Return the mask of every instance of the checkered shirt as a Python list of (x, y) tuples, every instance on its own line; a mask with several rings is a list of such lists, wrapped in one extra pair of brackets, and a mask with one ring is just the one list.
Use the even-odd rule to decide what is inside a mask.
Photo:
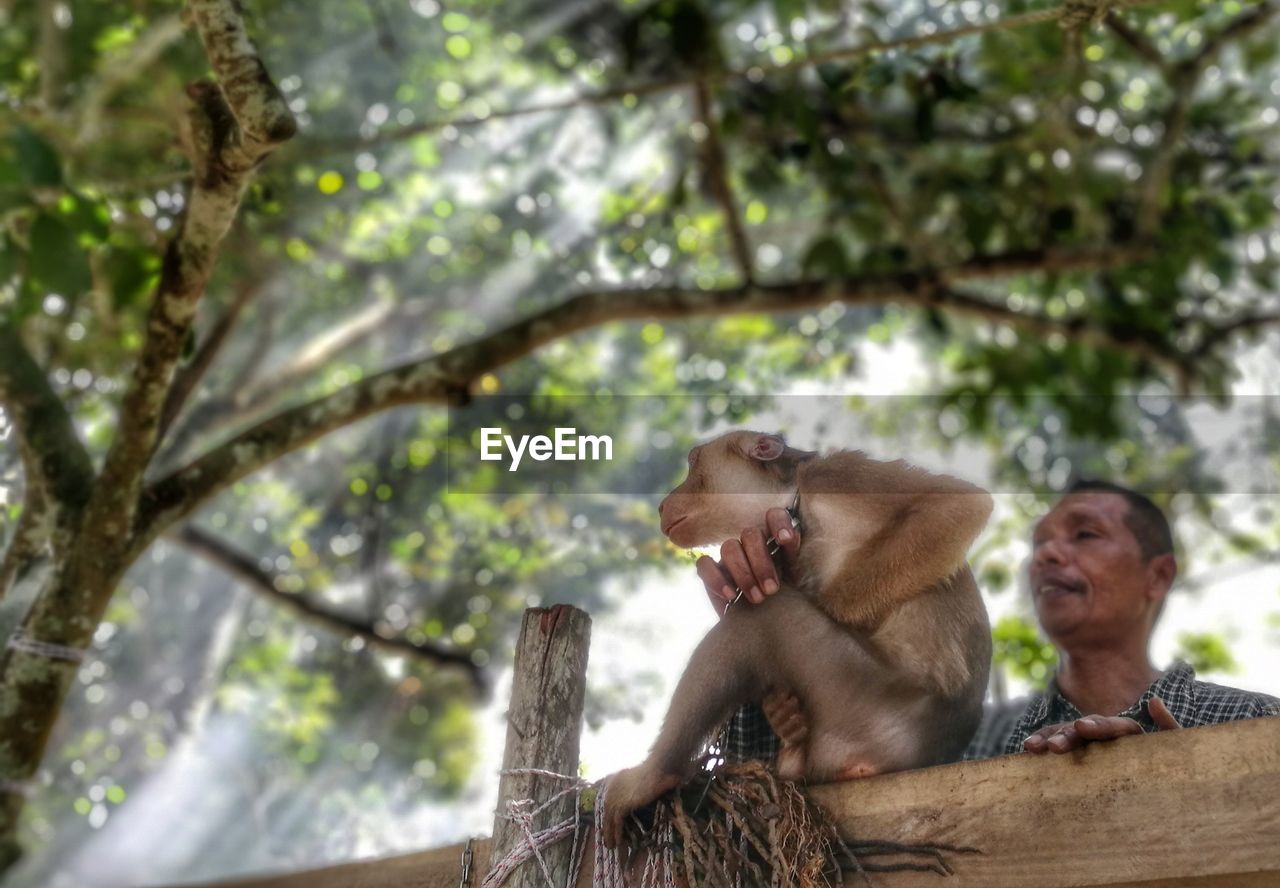
[[(1194, 727), (1266, 716), (1280, 716), (1280, 698), (1196, 680), (1194, 671), (1189, 664), (1179, 661), (1144, 691), (1136, 702), (1117, 715), (1134, 719), (1145, 732), (1153, 732), (1155, 727), (1148, 710), (1148, 700), (1158, 695), (1182, 727)], [(1086, 715), (1062, 695), (1054, 680), (1045, 692), (986, 714), (982, 725), (964, 758), (983, 758), (1022, 752), (1024, 739), (1041, 728), (1081, 718)]]
[(968, 747), (962, 756), (963, 760), (973, 760), (989, 758), (1003, 754), (1003, 749), (1007, 740), (1027, 709), (1028, 699), (1024, 697), (1001, 704), (985, 706), (982, 720)]
[(780, 744), (779, 739), (770, 726), (760, 706), (749, 704), (739, 708), (725, 725), (721, 742), (721, 753), (727, 762), (736, 763), (751, 759), (771, 761), (776, 757)]

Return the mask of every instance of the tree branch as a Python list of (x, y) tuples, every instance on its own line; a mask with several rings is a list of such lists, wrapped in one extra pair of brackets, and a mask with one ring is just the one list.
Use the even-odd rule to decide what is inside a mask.
[[(835, 62), (857, 60), (893, 51), (904, 51), (931, 45), (949, 44), (962, 37), (1049, 24), (1079, 11), (1079, 3), (1065, 2), (1058, 5), (930, 33), (886, 40), (873, 39), (853, 45), (801, 56), (784, 63), (757, 61), (743, 68), (720, 71), (709, 79), (717, 82), (740, 79), (755, 80), (759, 77), (792, 72)], [(564, 99), (514, 108), (487, 110), (482, 114), (428, 121), (382, 131), (370, 138), (350, 137), (304, 144), (307, 156), (353, 151), (373, 145), (402, 140), (451, 127), (462, 128), (527, 115), (609, 104), (629, 96), (639, 96), (687, 88), (691, 81), (688, 76), (666, 80), (622, 86), (597, 93), (573, 95)], [(1157, 0), (1125, 0), (1124, 7), (1149, 6)]]
[(860, 148), (860, 158), (866, 170), (868, 181), (894, 226), (896, 235), (914, 262), (931, 267), (939, 266), (947, 261), (946, 251), (938, 241), (928, 232), (924, 224), (913, 224), (912, 215), (903, 205), (889, 180), (889, 175), (884, 165), (879, 162), (876, 146), (863, 144)]
[(148, 321), (146, 339), (121, 404), (114, 441), (105, 458), (103, 470), (88, 507), (85, 526), (93, 536), (90, 548), (106, 552), (125, 540), (132, 523), (143, 474), (155, 448), (172, 377), (222, 241), (237, 212), (243, 192), (258, 165), (276, 146), (294, 135), (297, 126), (279, 90), (270, 79), (244, 27), (237, 0), (188, 0), (185, 12), (193, 19), (220, 85), (203, 80), (187, 87), (190, 108), (182, 138), (194, 167), (193, 186), (179, 231), (169, 244)]
[(27, 488), (37, 490), (51, 498), (54, 506), (78, 509), (88, 500), (93, 485), (94, 467), (63, 404), (27, 349), (18, 330), (11, 323), (0, 321), (0, 400), (14, 425), (23, 449)]
[(1158, 225), (1164, 192), (1169, 182), (1174, 158), (1183, 141), (1193, 93), (1199, 74), (1198, 68), (1179, 66), (1171, 78), (1175, 97), (1164, 117), (1164, 130), (1161, 141), (1147, 164), (1140, 185), (1135, 220), (1135, 232), (1139, 237), (1148, 238), (1154, 234)]
[[(389, 300), (374, 303), (299, 347), (290, 361), (270, 373), (268, 378), (250, 382), (252, 374), (247, 372), (227, 387), (229, 394), (199, 405), (182, 424), (166, 449), (162, 460), (180, 458), (190, 441), (216, 424), (243, 424), (266, 415), (296, 385), (318, 370), (340, 353), (372, 335), (384, 321), (396, 313), (397, 306)], [(270, 344), (269, 338), (265, 338), (255, 347), (254, 354), (260, 358), (266, 353)], [(245, 371), (255, 369), (257, 361), (245, 363)]]
[(45, 549), (52, 534), (51, 524), (56, 514), (40, 486), (27, 483), (22, 509), (17, 525), (0, 561), (0, 602), (4, 599), (11, 587), (21, 580), (27, 569)]
[(490, 122), (540, 114), (574, 110), (580, 108), (608, 105), (631, 96), (638, 97), (685, 88), (690, 83), (686, 77), (624, 86), (593, 94), (575, 94), (562, 99), (533, 103), (515, 108), (491, 110), (481, 115), (429, 120), (382, 130), (371, 137), (349, 136), (301, 142), (297, 152), (306, 158), (366, 149), (371, 146), (399, 142), (452, 127), (465, 128)]
[(396, 312), (397, 305), (387, 298), (369, 305), (316, 336), (296, 349), (292, 358), (283, 366), (270, 372), (270, 378), (248, 387), (243, 402), (249, 403), (285, 392), (320, 369), (338, 354), (370, 337)]
[(937, 291), (928, 301), (930, 305), (993, 321), (1014, 324), (1027, 331), (1044, 334), (1060, 333), (1070, 339), (1129, 353), (1148, 360), (1180, 380), (1191, 374), (1190, 360), (1170, 343), (1134, 330), (1122, 330), (1091, 320), (1087, 314), (1059, 317), (1037, 312), (1013, 309), (978, 295), (948, 288)]
[(1150, 40), (1145, 33), (1129, 24), (1123, 17), (1114, 11), (1109, 11), (1104, 21), (1107, 27), (1138, 56), (1160, 70), (1167, 72), (1168, 60)]
[(1150, 238), (1158, 226), (1164, 193), (1169, 183), (1175, 156), (1183, 141), (1193, 96), (1201, 75), (1226, 45), (1246, 37), (1266, 24), (1280, 9), (1279, 0), (1266, 0), (1254, 8), (1240, 15), (1210, 38), (1195, 56), (1176, 65), (1170, 73), (1171, 88), (1174, 92), (1174, 99), (1165, 115), (1163, 136), (1152, 157), (1148, 162), (1141, 182), (1135, 220), (1136, 237), (1143, 240)]
[(1207, 331), (1190, 351), (1188, 356), (1193, 360), (1200, 360), (1207, 356), (1212, 349), (1232, 335), (1273, 325), (1280, 324), (1280, 312), (1243, 314), (1221, 324), (1216, 325)]
[[(453, 350), (376, 373), (320, 399), (284, 411), (245, 431), (146, 488), (130, 551), (139, 553), (162, 529), (187, 515), (208, 498), (235, 481), (330, 432), (386, 409), (411, 404), (444, 404), (467, 400), (472, 381), (553, 341), (611, 321), (651, 318), (686, 318), (704, 315), (797, 311), (839, 301), (856, 305), (891, 301), (928, 306), (938, 290), (957, 282), (1027, 273), (1095, 270), (1132, 264), (1150, 254), (1145, 246), (1125, 246), (1093, 251), (1034, 250), (979, 257), (950, 267), (871, 275), (841, 280), (745, 286), (721, 290), (685, 290), (676, 288), (606, 291), (581, 294)], [(975, 312), (975, 307), (957, 303), (956, 310)]]
[(476, 690), (483, 693), (487, 688), (484, 672), (472, 660), (468, 652), (426, 642), (415, 642), (402, 637), (388, 637), (380, 633), (373, 622), (340, 612), (320, 602), (309, 592), (290, 593), (280, 590), (282, 574), (262, 569), (252, 555), (203, 530), (188, 523), (171, 535), (171, 539), (244, 582), (256, 591), (287, 607), (305, 619), (318, 624), (343, 637), (359, 636), (372, 645), (388, 652), (444, 665), (461, 667)]
[(66, 44), (67, 32), (58, 24), (59, 0), (39, 0), (38, 18), (39, 22), (39, 93), (42, 104), (47, 111), (57, 111), (63, 100), (67, 63)]
[(232, 301), (198, 348), (192, 360), (178, 372), (168, 392), (162, 412), (157, 437), (162, 439), (220, 351), (243, 310), (261, 288), (264, 278), (260, 275), (252, 275), (250, 279), (241, 282)]
[(743, 281), (750, 284), (754, 279), (751, 251), (728, 179), (726, 155), (720, 139), (707, 79), (703, 77), (696, 77), (693, 82), (695, 114), (707, 131), (701, 146), (702, 168), (708, 188), (721, 208), (733, 255)]
[(1192, 65), (1202, 70), (1209, 65), (1226, 45), (1246, 38), (1267, 24), (1280, 10), (1280, 3), (1275, 0), (1264, 0), (1246, 12), (1242, 13), (1205, 42), (1196, 56), (1184, 64)]

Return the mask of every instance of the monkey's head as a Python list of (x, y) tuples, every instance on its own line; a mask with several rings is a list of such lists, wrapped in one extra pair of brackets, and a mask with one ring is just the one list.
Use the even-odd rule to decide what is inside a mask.
[(817, 454), (789, 447), (778, 435), (736, 430), (696, 446), (689, 452), (687, 477), (659, 505), (662, 532), (675, 544), (684, 548), (715, 544), (737, 536), (748, 526), (764, 526), (765, 512), (772, 507), (789, 505), (788, 498), (795, 492), (797, 465)]

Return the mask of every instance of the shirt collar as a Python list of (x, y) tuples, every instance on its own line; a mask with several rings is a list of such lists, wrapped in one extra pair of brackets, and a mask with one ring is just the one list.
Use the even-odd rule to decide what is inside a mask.
[[(1182, 724), (1189, 724), (1195, 711), (1194, 670), (1187, 662), (1178, 660), (1159, 678), (1148, 687), (1135, 702), (1117, 715), (1134, 719), (1147, 730), (1155, 727), (1148, 712), (1147, 705), (1152, 696), (1160, 696), (1172, 715)], [(1082, 718), (1084, 714), (1061, 693), (1055, 675), (1037, 703), (1037, 721), (1047, 724), (1054, 724)]]

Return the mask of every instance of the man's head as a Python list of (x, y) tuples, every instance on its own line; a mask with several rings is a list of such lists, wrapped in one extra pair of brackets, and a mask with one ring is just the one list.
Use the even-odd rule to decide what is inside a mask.
[(1040, 624), (1059, 647), (1145, 645), (1176, 573), (1171, 531), (1162, 511), (1145, 496), (1118, 485), (1096, 481), (1082, 481), (1074, 485), (1035, 527), (1030, 571), (1031, 589)]

